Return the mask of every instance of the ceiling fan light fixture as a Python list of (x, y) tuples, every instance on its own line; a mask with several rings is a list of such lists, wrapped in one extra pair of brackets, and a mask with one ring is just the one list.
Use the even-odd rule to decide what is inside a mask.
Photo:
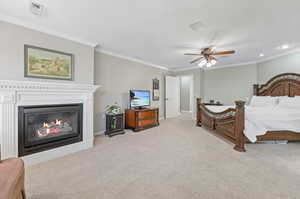
[(190, 62), (192, 64), (199, 62), (198, 65), (201, 68), (205, 66), (208, 68), (213, 66), (217, 64), (218, 60), (215, 56), (222, 55), (226, 55), (233, 54), (237, 51), (233, 50), (230, 50), (215, 52), (216, 47), (214, 46), (209, 46), (211, 47), (202, 48), (200, 52), (198, 53), (186, 53), (183, 55), (188, 55), (197, 56), (199, 57)]
[(203, 59), (203, 60), (199, 62), (198, 66), (201, 67), (205, 66), (207, 64), (207, 60), (205, 59)]
[(210, 63), (213, 65), (215, 65), (217, 62), (217, 60), (213, 59), (212, 59)]

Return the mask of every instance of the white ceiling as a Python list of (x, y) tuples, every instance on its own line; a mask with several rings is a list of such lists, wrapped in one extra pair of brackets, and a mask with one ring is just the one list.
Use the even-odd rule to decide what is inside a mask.
[[(214, 45), (221, 50), (237, 50), (235, 55), (222, 57), (215, 67), (236, 64), (258, 61), (260, 52), (266, 54), (263, 59), (281, 54), (299, 47), (300, 41), (300, 0), (222, 0), (218, 1), (204, 0), (92, 0), (85, 1), (79, 0), (37, 0), (46, 7), (46, 13), (40, 17), (31, 14), (29, 8), (30, 0), (0, 0), (0, 19), (17, 23), (54, 33), (63, 33), (64, 37), (91, 44), (100, 44), (102, 50), (172, 69), (196, 66), (188, 63), (195, 57), (184, 56), (183, 53), (194, 52), (203, 47)], [(285, 50), (276, 49), (283, 44), (289, 44), (290, 48)], [(191, 29), (190, 25), (200, 21), (196, 31)]]

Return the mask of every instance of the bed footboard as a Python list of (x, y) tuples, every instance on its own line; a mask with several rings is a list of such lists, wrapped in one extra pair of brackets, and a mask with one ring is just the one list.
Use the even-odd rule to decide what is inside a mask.
[(235, 101), (236, 108), (230, 108), (222, 112), (218, 112), (218, 113), (210, 111), (205, 105), (201, 103), (201, 99), (199, 97), (197, 100), (197, 121), (196, 125), (201, 127), (202, 126), (208, 128), (212, 131), (221, 136), (235, 145), (234, 149), (240, 152), (245, 152), (245, 137), (243, 133), (244, 129), (245, 114), (244, 110), (245, 102), (241, 101)]

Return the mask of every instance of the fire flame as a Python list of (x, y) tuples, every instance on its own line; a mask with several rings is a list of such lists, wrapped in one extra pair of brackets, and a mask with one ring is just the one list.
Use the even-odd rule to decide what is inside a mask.
[[(56, 125), (61, 125), (62, 121), (57, 119), (56, 119), (54, 123)], [(49, 123), (45, 122), (43, 122), (43, 127), (46, 128), (50, 127)]]
[(40, 137), (43, 136), (45, 136), (51, 134), (55, 134), (59, 132), (60, 131), (56, 128), (53, 129), (54, 126), (60, 126), (62, 124), (62, 120), (60, 120), (56, 119), (54, 122), (46, 123), (48, 122), (43, 122), (42, 127), (43, 125), (43, 129), (44, 127), (46, 131), (47, 132), (43, 133), (42, 132), (38, 130), (37, 133)]
[(56, 123), (54, 124), (58, 125), (61, 125), (61, 120), (57, 120), (56, 118)]

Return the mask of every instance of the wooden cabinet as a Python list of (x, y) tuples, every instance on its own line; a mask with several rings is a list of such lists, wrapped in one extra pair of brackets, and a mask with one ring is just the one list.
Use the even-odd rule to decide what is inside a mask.
[(159, 109), (157, 108), (151, 108), (147, 109), (129, 109), (125, 110), (125, 115), (126, 113), (125, 119), (126, 127), (135, 131), (141, 131), (141, 130), (157, 126), (159, 125)]

